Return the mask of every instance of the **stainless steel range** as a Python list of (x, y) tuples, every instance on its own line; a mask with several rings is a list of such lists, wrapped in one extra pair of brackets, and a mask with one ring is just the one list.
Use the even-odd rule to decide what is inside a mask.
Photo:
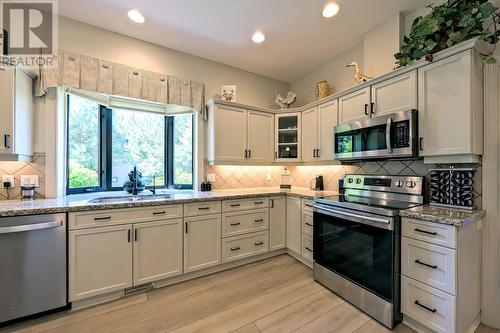
[(314, 279), (365, 312), (389, 328), (393, 328), (397, 322), (401, 321), (400, 304), (400, 224), (399, 211), (423, 204), (423, 177), (348, 175), (343, 180), (342, 194), (316, 199), (314, 203)]

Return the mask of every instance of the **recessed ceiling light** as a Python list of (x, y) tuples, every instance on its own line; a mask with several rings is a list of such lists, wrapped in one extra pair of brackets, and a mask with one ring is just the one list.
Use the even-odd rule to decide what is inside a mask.
[(339, 13), (340, 8), (338, 4), (334, 3), (330, 3), (325, 6), (322, 12), (323, 17), (328, 18), (330, 18), (334, 16)]
[(264, 42), (266, 38), (265, 36), (262, 32), (258, 31), (254, 33), (252, 37), (252, 41), (255, 43), (260, 43)]
[(145, 21), (145, 19), (143, 15), (138, 10), (132, 9), (127, 12), (129, 18), (135, 22), (138, 23), (144, 23)]

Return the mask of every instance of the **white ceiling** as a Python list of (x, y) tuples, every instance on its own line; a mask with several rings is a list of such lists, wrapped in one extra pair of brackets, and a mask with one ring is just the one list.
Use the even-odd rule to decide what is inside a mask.
[[(419, 0), (337, 0), (341, 7), (340, 13), (334, 18), (326, 19), (321, 16), (321, 11), (327, 0), (84, 0), (61, 0), (59, 4), (59, 11), (61, 15), (109, 30), (222, 63), (287, 82), (291, 82), (314, 70), (361, 41), (364, 34), (381, 22), (398, 12), (409, 12), (423, 5), (425, 1)], [(134, 23), (127, 18), (126, 11), (133, 8), (141, 11), (146, 16), (146, 23), (142, 25)], [(263, 45), (252, 44), (251, 36), (255, 30), (262, 30), (267, 38)]]

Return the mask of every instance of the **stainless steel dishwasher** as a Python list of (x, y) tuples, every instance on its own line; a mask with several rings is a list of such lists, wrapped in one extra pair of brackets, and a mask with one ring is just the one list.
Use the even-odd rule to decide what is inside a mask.
[(41, 215), (18, 217), (0, 218), (0, 324), (14, 319), (47, 311), (66, 306), (67, 302), (67, 280), (66, 276), (67, 254), (66, 217), (64, 213), (55, 215)]

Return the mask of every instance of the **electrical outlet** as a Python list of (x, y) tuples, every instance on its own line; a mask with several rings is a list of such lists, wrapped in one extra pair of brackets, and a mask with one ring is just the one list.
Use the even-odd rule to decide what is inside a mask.
[(5, 188), (6, 188), (5, 185), (6, 182), (10, 182), (10, 188), (14, 188), (15, 187), (14, 176), (12, 175), (3, 175), (2, 178), (2, 187)]
[(211, 183), (215, 183), (216, 179), (216, 174), (207, 174), (207, 181), (209, 181)]
[(39, 176), (37, 175), (22, 175), (21, 178), (21, 185), (24, 186), (30, 186), (39, 187)]

